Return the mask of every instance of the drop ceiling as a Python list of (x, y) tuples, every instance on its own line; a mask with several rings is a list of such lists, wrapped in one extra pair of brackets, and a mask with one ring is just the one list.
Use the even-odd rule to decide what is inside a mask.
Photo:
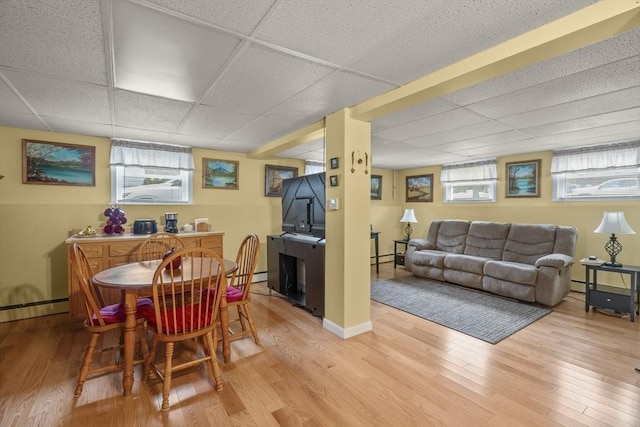
[[(344, 107), (350, 107), (595, 3), (590, 0), (301, 0), (139, 0), (1, 0), (0, 5), (0, 125), (56, 132), (172, 143), (211, 149), (246, 153), (311, 124)], [(372, 166), (397, 170), (563, 148), (640, 139), (640, 31), (638, 27), (615, 37), (442, 96), (372, 121)], [(324, 160), (322, 139), (277, 153), (281, 157)]]

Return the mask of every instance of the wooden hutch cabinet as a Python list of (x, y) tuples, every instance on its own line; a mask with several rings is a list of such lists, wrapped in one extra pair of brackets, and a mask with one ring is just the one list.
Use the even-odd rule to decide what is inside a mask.
[[(66, 240), (68, 259), (68, 273), (69, 313), (72, 320), (79, 320), (84, 318), (84, 312), (82, 294), (72, 268), (70, 252), (73, 244), (78, 243), (84, 251), (90, 263), (94, 273), (116, 266), (136, 261), (138, 247), (149, 235), (124, 234), (115, 236), (77, 237), (71, 237)], [(203, 247), (211, 249), (223, 257), (223, 232), (193, 232), (177, 234), (179, 238), (184, 241), (187, 247)], [(115, 290), (101, 289), (106, 304), (113, 304), (121, 301), (121, 293)]]

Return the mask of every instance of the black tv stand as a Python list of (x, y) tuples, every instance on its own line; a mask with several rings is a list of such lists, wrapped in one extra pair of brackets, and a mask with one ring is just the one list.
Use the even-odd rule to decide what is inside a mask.
[(324, 316), (324, 270), (325, 248), (324, 243), (311, 236), (305, 236), (286, 233), (282, 235), (267, 236), (268, 287), (283, 295), (316, 316)]

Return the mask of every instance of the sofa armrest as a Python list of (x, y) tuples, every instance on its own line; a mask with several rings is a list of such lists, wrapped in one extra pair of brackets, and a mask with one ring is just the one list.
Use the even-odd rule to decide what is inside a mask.
[(433, 249), (435, 249), (435, 245), (431, 242), (425, 239), (412, 239), (408, 241), (408, 246), (411, 246), (416, 247), (416, 250)]
[(538, 267), (544, 266), (553, 267), (560, 269), (567, 267), (572, 265), (574, 261), (573, 257), (563, 254), (550, 254), (540, 258), (535, 262), (535, 266)]

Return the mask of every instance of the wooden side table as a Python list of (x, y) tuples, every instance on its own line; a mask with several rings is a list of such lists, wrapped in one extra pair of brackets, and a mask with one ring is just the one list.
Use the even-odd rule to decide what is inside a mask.
[[(394, 240), (394, 270), (398, 264), (399, 265), (405, 266), (405, 258), (406, 250), (408, 245), (408, 241), (406, 240)], [(398, 250), (398, 245), (404, 245), (404, 247), (405, 251), (403, 253), (399, 253)]]
[[(638, 294), (638, 283), (640, 279), (640, 267), (632, 266), (612, 267), (604, 265), (589, 265), (585, 264), (585, 311), (588, 313), (590, 306), (624, 312), (628, 312), (630, 316), (630, 321), (634, 323), (636, 314), (635, 303), (636, 292)], [(598, 285), (597, 280), (597, 273), (601, 271), (613, 272), (623, 274), (628, 274), (630, 277), (630, 288), (622, 288), (603, 285)]]

